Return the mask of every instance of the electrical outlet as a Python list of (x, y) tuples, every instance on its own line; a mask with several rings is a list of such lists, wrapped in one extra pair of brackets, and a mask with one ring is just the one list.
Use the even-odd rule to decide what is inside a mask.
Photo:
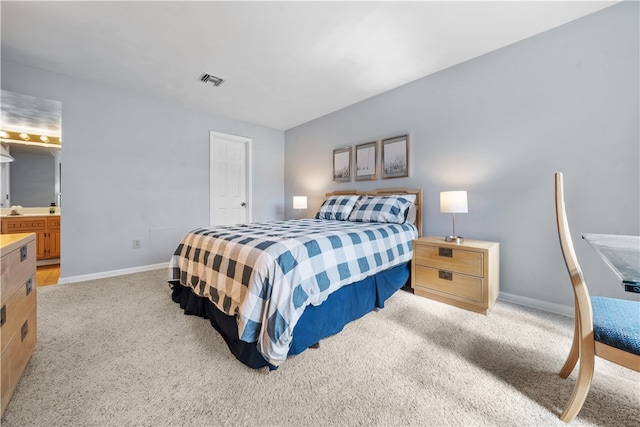
[(142, 244), (142, 243), (141, 239), (134, 239), (133, 242), (133, 249), (137, 249), (141, 248)]

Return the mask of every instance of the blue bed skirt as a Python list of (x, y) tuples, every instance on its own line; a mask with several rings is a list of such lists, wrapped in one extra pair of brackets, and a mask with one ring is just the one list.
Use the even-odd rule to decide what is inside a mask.
[[(344, 286), (332, 294), (320, 306), (308, 306), (299, 320), (294, 329), (289, 355), (299, 354), (322, 339), (340, 332), (346, 324), (365, 315), (376, 308), (383, 308), (386, 300), (394, 293), (408, 283), (410, 271), (409, 263), (405, 263), (355, 283)], [(212, 325), (221, 335), (236, 358), (249, 367), (256, 369), (267, 366), (272, 370), (277, 368), (266, 361), (258, 351), (255, 342), (251, 343), (239, 340), (236, 317), (227, 315), (219, 310), (207, 299), (196, 295), (188, 288), (172, 280), (173, 289), (172, 298), (174, 302), (178, 303), (186, 315), (195, 315), (209, 319)]]

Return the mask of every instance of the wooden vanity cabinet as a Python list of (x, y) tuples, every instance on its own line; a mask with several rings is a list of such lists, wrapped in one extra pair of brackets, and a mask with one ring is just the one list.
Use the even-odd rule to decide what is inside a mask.
[(27, 216), (5, 217), (1, 217), (1, 234), (29, 233), (36, 233), (36, 259), (60, 258), (60, 215), (43, 216)]
[(60, 248), (60, 215), (55, 216), (47, 217), (48, 246), (46, 249), (48, 250), (46, 258), (59, 258), (61, 253)]

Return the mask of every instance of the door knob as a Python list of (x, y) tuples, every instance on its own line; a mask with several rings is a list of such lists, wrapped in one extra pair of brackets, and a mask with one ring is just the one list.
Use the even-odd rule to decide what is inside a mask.
[(246, 205), (245, 201), (244, 203), (243, 201), (241, 204), (242, 207), (245, 207)]

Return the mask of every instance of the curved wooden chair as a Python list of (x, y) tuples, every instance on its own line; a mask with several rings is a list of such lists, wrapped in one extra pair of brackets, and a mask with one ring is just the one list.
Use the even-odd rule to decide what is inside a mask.
[(559, 374), (561, 378), (567, 378), (574, 368), (579, 358), (580, 362), (577, 380), (570, 398), (560, 417), (566, 423), (571, 422), (581, 409), (588, 393), (594, 372), (595, 356), (601, 357), (612, 362), (636, 371), (640, 372), (640, 302), (612, 298), (590, 297), (582, 272), (576, 257), (566, 215), (565, 209), (562, 172), (555, 173), (556, 216), (558, 232), (562, 251), (569, 274), (574, 293), (575, 311), (575, 322), (573, 342), (569, 355)]

